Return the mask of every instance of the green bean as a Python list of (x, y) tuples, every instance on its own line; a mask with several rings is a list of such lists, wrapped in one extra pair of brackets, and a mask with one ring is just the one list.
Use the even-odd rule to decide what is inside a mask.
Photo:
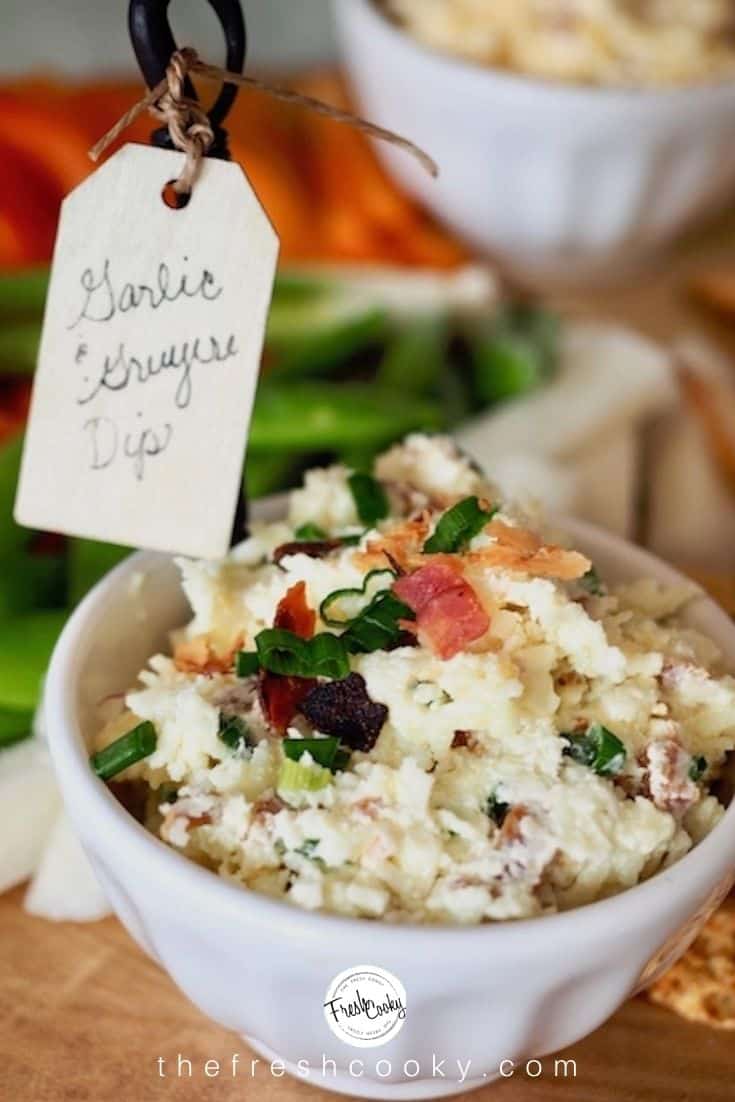
[(346, 383), (329, 385), (316, 382), (295, 382), (279, 384), (266, 382), (260, 388), (251, 425), (250, 446), (252, 452), (295, 451), (332, 451), (347, 447), (370, 448), (386, 444), (410, 431), (421, 429), (432, 430), (441, 426), (441, 413), (436, 404), (425, 401), (397, 402), (395, 394), (373, 384)]
[(51, 653), (66, 616), (66, 612), (54, 611), (36, 613), (6, 619), (0, 623), (0, 709), (32, 712), (37, 705), (43, 676), (46, 670)]
[(18, 318), (23, 317), (42, 317), (48, 286), (49, 268), (39, 267), (20, 271), (0, 274), (0, 317)]
[(13, 511), (23, 444), (22, 434), (20, 433), (0, 446), (0, 555), (4, 556), (25, 547), (29, 540), (29, 532), (13, 522)]
[(38, 322), (30, 321), (10, 325), (0, 320), (0, 374), (32, 374), (35, 370), (40, 338), (40, 326)]

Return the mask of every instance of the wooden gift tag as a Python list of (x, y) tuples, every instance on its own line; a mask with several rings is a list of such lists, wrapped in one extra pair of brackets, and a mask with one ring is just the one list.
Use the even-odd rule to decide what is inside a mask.
[(205, 558), (219, 557), (228, 550), (278, 254), (278, 238), (241, 169), (235, 164), (205, 158), (188, 205), (179, 211), (167, 206), (160, 195), (165, 184), (180, 175), (184, 154), (128, 144), (66, 198), (62, 208), (15, 511), (16, 521), (28, 527)]

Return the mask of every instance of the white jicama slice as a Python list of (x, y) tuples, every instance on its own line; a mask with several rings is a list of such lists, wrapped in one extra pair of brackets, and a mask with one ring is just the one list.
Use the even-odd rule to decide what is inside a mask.
[(729, 456), (735, 455), (735, 388), (732, 381), (732, 366), (710, 342), (696, 333), (678, 342), (675, 351), (678, 365), (704, 386), (708, 395), (707, 415), (688, 399), (680, 410), (660, 419), (651, 433), (648, 449), (650, 502), (648, 520), (647, 541), (651, 549), (665, 557), (689, 566), (730, 572), (732, 563), (732, 547), (735, 542), (735, 500), (715, 457), (711, 417), (714, 410), (721, 421), (718, 427), (729, 436)]
[(673, 405), (677, 398), (677, 388), (669, 354), (659, 346), (634, 332), (615, 325), (586, 323), (568, 323), (562, 329), (559, 370), (555, 379), (546, 386), (521, 399), (507, 402), (495, 410), (471, 421), (457, 434), (458, 441), (484, 468), (492, 470), (496, 457), (523, 450), (551, 458), (570, 458), (615, 428), (633, 424), (644, 417)]
[(31, 738), (0, 752), (0, 803), (3, 827), (0, 837), (0, 893), (22, 882), (34, 873), (60, 807), (60, 799), (46, 748), (35, 738)]
[(411, 319), (419, 316), (445, 314), (458, 318), (486, 316), (490, 307), (497, 306), (500, 297), (498, 281), (491, 268), (478, 264), (467, 265), (455, 271), (443, 272), (427, 269), (406, 270), (387, 266), (354, 267), (316, 264), (306, 266), (290, 265), (282, 272), (284, 276), (333, 283), (335, 291), (343, 301), (362, 307), (381, 307), (397, 319)]
[(108, 901), (74, 832), (67, 815), (62, 811), (57, 818), (38, 868), (25, 896), (24, 909), (32, 915), (54, 921), (94, 922), (112, 913)]

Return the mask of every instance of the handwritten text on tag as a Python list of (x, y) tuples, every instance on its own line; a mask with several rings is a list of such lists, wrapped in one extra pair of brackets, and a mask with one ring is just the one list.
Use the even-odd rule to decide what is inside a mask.
[(66, 199), (59, 228), (15, 516), (24, 525), (130, 545), (207, 557), (225, 554), (231, 530), (277, 258), (278, 239), (239, 166), (206, 160), (188, 205), (182, 210), (169, 209), (161, 198), (162, 187), (180, 170), (181, 154), (129, 144)]

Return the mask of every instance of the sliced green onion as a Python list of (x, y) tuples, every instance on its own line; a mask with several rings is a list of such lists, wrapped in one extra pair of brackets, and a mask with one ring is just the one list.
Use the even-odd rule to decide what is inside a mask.
[(604, 594), (604, 585), (594, 566), (592, 566), (579, 580), (578, 584), (589, 593), (593, 595), (599, 596)]
[(239, 716), (230, 715), (220, 712), (219, 717), (219, 739), (232, 750), (239, 750), (250, 744), (250, 733), (247, 723)]
[(370, 528), (388, 515), (389, 509), (388, 499), (382, 487), (372, 476), (365, 473), (353, 473), (347, 481), (352, 494), (360, 521)]
[(237, 676), (243, 678), (250, 677), (257, 673), (260, 667), (260, 660), (257, 652), (251, 652), (239, 651), (236, 656), (235, 667)]
[(487, 799), (485, 807), (485, 813), (497, 826), (501, 827), (510, 808), (509, 804), (499, 799), (498, 794), (498, 790), (496, 787)]
[(339, 637), (326, 633), (321, 633), (308, 640), (309, 657), (311, 673), (307, 676), (323, 677), (335, 680), (341, 680), (349, 676), (350, 670), (349, 659), (345, 646)]
[(306, 640), (285, 629), (272, 628), (261, 631), (255, 639), (261, 666), (272, 673), (305, 678), (322, 677), (340, 680), (348, 676), (350, 671), (347, 649), (341, 639), (334, 635), (323, 633)]
[(404, 630), (400, 624), (401, 620), (415, 620), (415, 613), (390, 591), (384, 591), (379, 593), (351, 624), (347, 630), (340, 638), (351, 654), (369, 653), (379, 650), (386, 650), (398, 643)]
[(707, 769), (708, 765), (706, 757), (700, 755), (692, 758), (688, 773), (689, 778), (695, 783), (700, 781)]
[(157, 744), (157, 735), (152, 723), (145, 721), (91, 757), (91, 764), (94, 771), (102, 780), (108, 780), (140, 761), (148, 757), (155, 751)]
[(339, 746), (339, 739), (335, 737), (321, 738), (284, 739), (282, 744), (285, 756), (292, 761), (298, 761), (308, 751), (315, 763), (328, 769), (332, 768)]
[(624, 766), (626, 758), (626, 748), (618, 737), (602, 725), (598, 723), (589, 726), (586, 732), (582, 734), (562, 733), (569, 744), (563, 752), (579, 764), (587, 766), (599, 775), (608, 776), (620, 773)]
[(332, 780), (332, 775), (329, 770), (317, 764), (308, 764), (285, 758), (281, 764), (277, 781), (277, 789), (288, 792), (311, 791), (318, 791), (328, 786)]
[(313, 542), (323, 541), (327, 539), (327, 534), (322, 528), (315, 524), (311, 523), (305, 523), (295, 530), (294, 534), (296, 541)]
[[(369, 572), (364, 579), (362, 587), (348, 588), (333, 591), (322, 602), (319, 610), (321, 618), (328, 626), (339, 627), (346, 627), (353, 623), (358, 616), (379, 592), (383, 592), (391, 586), (396, 577), (395, 571), (388, 569), (377, 569)], [(382, 579), (383, 585), (377, 585), (377, 579)]]
[(439, 520), (433, 534), (424, 545), (423, 552), (429, 554), (458, 552), (485, 528), (497, 511), (497, 507), (487, 511), (481, 508), (479, 500), (475, 495), (464, 499), (448, 510)]

